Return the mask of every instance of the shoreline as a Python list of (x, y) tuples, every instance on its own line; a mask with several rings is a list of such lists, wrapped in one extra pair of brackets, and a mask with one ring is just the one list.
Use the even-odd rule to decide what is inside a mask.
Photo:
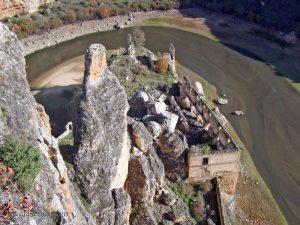
[[(152, 18), (166, 16), (171, 16), (182, 15), (178, 10), (170, 10), (166, 11), (161, 11), (139, 12), (132, 12), (133, 18), (128, 15), (121, 15), (100, 20), (91, 20), (73, 24), (65, 25), (56, 29), (53, 29), (49, 31), (39, 35), (32, 35), (26, 38), (20, 40), (21, 43), (24, 49), (25, 56), (26, 56), (42, 49), (53, 46), (60, 43), (82, 36), (93, 33), (107, 31), (115, 29), (115, 24), (123, 24), (124, 28), (133, 26), (137, 25), (147, 19)], [(183, 10), (187, 12), (192, 9), (190, 9)], [(129, 21), (131, 17), (133, 21)]]

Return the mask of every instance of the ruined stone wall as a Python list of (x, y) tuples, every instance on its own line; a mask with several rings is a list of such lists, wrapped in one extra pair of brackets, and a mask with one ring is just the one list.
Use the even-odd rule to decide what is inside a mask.
[(0, 0), (0, 20), (6, 17), (10, 17), (23, 12), (30, 12), (30, 13), (38, 10), (39, 6), (54, 1), (52, 0)]
[[(223, 153), (219, 153), (208, 155), (203, 155), (195, 153), (191, 153), (191, 151), (188, 155), (189, 173), (189, 179), (194, 179), (192, 180), (201, 179), (206, 179), (206, 180), (214, 178), (214, 177), (226, 175), (228, 173), (238, 173), (240, 168), (240, 151), (234, 151), (236, 152)], [(208, 163), (207, 165), (203, 165), (203, 160), (204, 158), (208, 158)]]
[(230, 195), (234, 194), (237, 181), (240, 169), (240, 157), (241, 153), (239, 149), (228, 133), (225, 128), (207, 104), (204, 99), (198, 92), (194, 90), (187, 77), (183, 83), (179, 82), (180, 92), (180, 96), (176, 98), (179, 103), (184, 104), (188, 104), (192, 112), (197, 116), (197, 120), (201, 123), (206, 131), (213, 140), (211, 144), (216, 146), (217, 150), (211, 150), (211, 154), (203, 154), (190, 150), (188, 154), (188, 178), (192, 180), (210, 180), (219, 176), (222, 183), (222, 187), (224, 188), (224, 192)]

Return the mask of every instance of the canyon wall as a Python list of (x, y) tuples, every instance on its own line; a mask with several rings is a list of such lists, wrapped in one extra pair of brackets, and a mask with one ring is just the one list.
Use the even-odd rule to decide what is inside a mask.
[[(13, 223), (20, 224), (95, 224), (94, 220), (81, 203), (79, 196), (75, 190), (75, 186), (71, 183), (61, 154), (58, 147), (58, 142), (51, 134), (49, 119), (42, 106), (37, 104), (34, 98), (30, 92), (30, 88), (26, 79), (24, 51), (15, 34), (9, 31), (8, 27), (0, 23), (0, 116), (0, 148), (11, 137), (20, 140), (22, 143), (31, 145), (37, 149), (40, 156), (41, 169), (36, 179), (32, 180), (33, 188), (29, 194), (33, 200), (33, 213), (43, 213), (42, 216), (27, 216), (16, 218), (10, 218)], [(58, 221), (54, 221), (50, 213), (56, 213)]]
[(24, 12), (30, 12), (30, 13), (38, 10), (39, 6), (54, 1), (52, 0), (0, 0), (0, 20), (6, 17), (14, 16), (15, 15)]

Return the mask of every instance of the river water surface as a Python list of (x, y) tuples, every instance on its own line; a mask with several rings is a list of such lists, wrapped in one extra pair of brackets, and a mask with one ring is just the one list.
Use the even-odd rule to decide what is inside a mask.
[[(259, 171), (268, 185), (290, 225), (300, 225), (300, 94), (293, 89), (283, 78), (276, 75), (270, 66), (261, 61), (242, 55), (237, 52), (226, 47), (222, 44), (194, 34), (174, 29), (154, 27), (144, 27), (147, 39), (146, 47), (155, 52), (168, 51), (169, 41), (175, 45), (177, 60), (182, 64), (202, 76), (216, 87), (220, 93), (226, 93), (230, 103), (220, 109), (230, 121), (249, 150)], [(28, 79), (31, 84), (46, 74), (52, 75), (48, 70), (67, 60), (84, 54), (87, 47), (92, 43), (102, 43), (108, 49), (115, 49), (125, 45), (126, 37), (129, 30), (125, 29), (121, 31), (112, 31), (84, 36), (37, 52), (27, 57)], [(245, 111), (245, 116), (237, 118), (229, 115), (233, 110), (241, 110)]]

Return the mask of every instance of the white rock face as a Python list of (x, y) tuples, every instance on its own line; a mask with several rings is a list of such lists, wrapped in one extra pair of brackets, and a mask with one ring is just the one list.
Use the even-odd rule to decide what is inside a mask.
[(215, 113), (215, 115), (216, 117), (223, 126), (226, 125), (227, 121), (226, 117), (222, 114), (220, 112), (218, 107), (216, 107), (214, 111)]
[(172, 133), (176, 130), (175, 129), (179, 116), (173, 113), (166, 111), (164, 112), (162, 112), (161, 115), (162, 115), (166, 118), (165, 119), (163, 126), (171, 133)]
[(159, 101), (155, 101), (151, 106), (151, 112), (154, 114), (159, 114), (164, 112), (165, 110), (166, 112), (167, 105), (161, 100)]
[(46, 3), (49, 3), (55, 0), (1, 0), (0, 3), (0, 19), (4, 19), (2, 18), (13, 16), (19, 13), (25, 12), (29, 12), (31, 13), (37, 11), (40, 6)]
[(228, 99), (224, 98), (220, 98), (214, 101), (217, 102), (215, 103), (222, 105), (228, 104)]
[(205, 97), (205, 96), (202, 84), (201, 83), (196, 81), (195, 84), (196, 92), (201, 96)]

